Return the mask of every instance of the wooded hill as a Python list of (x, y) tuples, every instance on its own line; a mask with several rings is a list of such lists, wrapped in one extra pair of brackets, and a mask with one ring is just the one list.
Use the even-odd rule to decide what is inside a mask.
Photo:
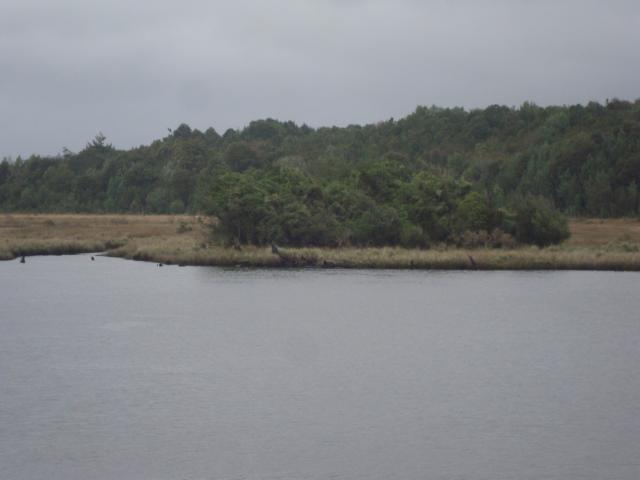
[[(275, 239), (294, 244), (327, 244), (360, 243), (357, 237), (375, 237), (375, 228), (355, 233), (364, 213), (399, 225), (391, 234), (365, 243), (396, 244), (402, 236), (414, 238), (408, 244), (445, 240), (463, 232), (512, 228), (503, 219), (516, 215), (513, 206), (526, 197), (539, 206), (544, 201), (568, 215), (611, 216), (638, 216), (640, 176), (640, 102), (613, 101), (607, 103), (543, 108), (527, 102), (517, 109), (500, 106), (468, 111), (461, 108), (419, 107), (405, 118), (368, 125), (316, 129), (271, 119), (254, 121), (240, 131), (230, 129), (220, 136), (212, 127), (202, 132), (183, 124), (153, 144), (129, 150), (116, 150), (100, 134), (79, 153), (67, 152), (54, 157), (33, 157), (0, 163), (0, 211), (79, 212), (213, 213), (222, 218), (249, 212), (254, 231), (235, 224), (227, 224), (227, 234), (242, 242), (262, 243)], [(296, 224), (285, 228), (277, 218), (285, 215), (316, 223), (305, 235), (295, 235)], [(337, 226), (330, 239), (319, 239), (330, 225)]]

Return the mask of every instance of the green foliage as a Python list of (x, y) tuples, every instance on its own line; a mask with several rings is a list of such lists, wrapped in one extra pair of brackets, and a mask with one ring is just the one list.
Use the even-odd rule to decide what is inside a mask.
[(184, 213), (185, 208), (184, 204), (181, 199), (177, 199), (173, 201), (172, 201), (169, 207), (169, 212), (175, 214), (179, 214)]
[(519, 242), (526, 243), (531, 243), (542, 247), (559, 243), (570, 236), (567, 218), (562, 214), (553, 208), (550, 202), (545, 198), (528, 195), (517, 200), (513, 205), (514, 215), (514, 229), (515, 237)]
[(237, 173), (230, 173), (220, 176), (215, 182), (211, 213), (218, 217), (218, 229), (228, 237), (242, 243), (264, 244), (271, 241), (266, 228), (268, 218), (274, 214), (269, 211), (270, 206), (266, 203), (268, 192), (254, 178)]
[(453, 232), (455, 220), (454, 216), (457, 204), (467, 192), (469, 187), (467, 183), (458, 181), (447, 175), (437, 175), (431, 172), (421, 172), (416, 175), (400, 189), (402, 193), (400, 203), (409, 221), (421, 229), (428, 240), (439, 242), (446, 241)]
[(421, 228), (408, 222), (403, 222), (400, 234), (400, 245), (407, 248), (424, 248), (429, 246), (429, 240)]
[(492, 219), (492, 213), (489, 204), (484, 196), (479, 193), (474, 191), (466, 195), (458, 204), (456, 210), (456, 230), (461, 231), (490, 231), (492, 227), (491, 221)]
[(192, 135), (192, 131), (190, 127), (186, 124), (182, 123), (173, 131), (173, 134), (174, 138), (182, 139), (186, 139), (190, 137)]
[(394, 195), (380, 195), (375, 199), (369, 183), (363, 188), (361, 178), (348, 182), (321, 182), (297, 170), (285, 168), (273, 168), (268, 170), (227, 173), (219, 176), (213, 188), (210, 214), (217, 217), (216, 233), (224, 238), (228, 244), (247, 243), (259, 245), (273, 243), (295, 246), (311, 245), (326, 246), (351, 245), (370, 246), (399, 245), (415, 248), (427, 248), (432, 241), (443, 242), (450, 240), (454, 223), (462, 230), (492, 229), (492, 219), (501, 218), (498, 211), (493, 211), (482, 195), (476, 192), (468, 193), (469, 184), (448, 177), (424, 172), (406, 180), (395, 178)]
[(470, 230), (490, 233), (497, 228), (514, 233), (514, 209), (504, 209), (518, 198), (540, 195), (568, 215), (637, 216), (640, 212), (640, 104), (615, 100), (608, 103), (545, 108), (527, 103), (518, 108), (496, 106), (470, 111), (458, 108), (419, 107), (405, 118), (370, 125), (314, 129), (271, 119), (254, 121), (242, 130), (229, 129), (221, 136), (211, 127), (203, 133), (183, 124), (152, 144), (126, 151), (116, 150), (100, 133), (77, 154), (65, 149), (59, 157), (33, 157), (0, 162), (0, 211), (103, 212), (221, 212), (224, 235), (242, 242), (327, 245), (396, 243), (409, 246), (425, 246), (440, 242), (454, 242)]
[(402, 225), (397, 211), (392, 207), (384, 205), (375, 205), (374, 207), (365, 211), (359, 216), (351, 222), (352, 237), (351, 238), (352, 243), (358, 245), (373, 246), (394, 245), (400, 243)]
[(248, 143), (241, 141), (230, 144), (224, 152), (224, 159), (230, 168), (235, 171), (241, 172), (253, 167), (259, 166), (260, 162), (257, 153)]
[(359, 187), (367, 194), (377, 201), (382, 202), (390, 202), (395, 198), (401, 185), (409, 176), (406, 167), (401, 163), (397, 161), (387, 159), (383, 159), (371, 163), (362, 168), (358, 176)]

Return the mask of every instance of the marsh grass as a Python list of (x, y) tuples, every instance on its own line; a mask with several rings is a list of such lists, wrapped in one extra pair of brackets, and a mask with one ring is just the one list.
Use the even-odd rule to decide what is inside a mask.
[[(175, 235), (174, 216), (110, 215), (56, 214), (2, 214), (0, 218), (0, 259), (10, 259), (24, 255), (54, 255), (108, 251), (122, 246), (133, 239), (146, 238), (157, 238), (164, 235)], [(196, 217), (184, 217), (183, 221), (189, 226), (196, 223)]]
[(571, 247), (598, 247), (610, 244), (628, 243), (640, 245), (640, 219), (636, 218), (622, 218), (618, 219), (571, 219), (570, 224), (571, 236), (563, 245)]
[(640, 254), (624, 252), (605, 252), (589, 249), (541, 249), (529, 247), (518, 249), (479, 249), (475, 250), (455, 249), (429, 250), (409, 250), (400, 248), (350, 249), (312, 249), (286, 250), (282, 254), (291, 258), (291, 265), (302, 266), (353, 268), (422, 269), (487, 270), (574, 270), (640, 270)]
[(281, 248), (279, 255), (273, 254), (270, 247), (243, 246), (240, 250), (212, 244), (209, 223), (206, 219), (188, 216), (85, 215), (0, 215), (0, 259), (10, 259), (22, 255), (79, 253), (104, 251), (111, 256), (169, 264), (258, 267), (371, 268), (400, 269), (529, 270), (629, 270), (640, 271), (640, 221), (627, 219), (605, 220), (575, 220), (571, 221), (572, 239), (559, 246), (542, 249), (534, 247), (502, 249), (461, 249), (441, 247), (428, 250), (407, 249), (394, 247), (372, 248)]
[(313, 248), (280, 249), (280, 255), (273, 254), (270, 248), (256, 247), (244, 247), (240, 250), (215, 246), (196, 246), (182, 239), (143, 239), (132, 241), (121, 247), (111, 251), (110, 255), (132, 259), (158, 262), (169, 264), (254, 267), (333, 268), (467, 270), (640, 270), (640, 254), (636, 248), (632, 251), (592, 248), (571, 248), (565, 247), (542, 249), (531, 247), (516, 249), (477, 249), (473, 250), (457, 249), (419, 250), (387, 247), (383, 248), (341, 248), (337, 249)]
[(5, 242), (0, 245), (0, 260), (9, 260), (20, 256), (73, 254), (106, 251), (120, 246), (124, 244), (126, 240), (109, 240), (105, 241), (93, 240), (73, 240), (62, 238), (50, 238), (43, 240), (29, 240), (15, 244), (12, 242)]
[(247, 246), (240, 251), (220, 246), (206, 246), (196, 245), (183, 239), (169, 238), (153, 240), (139, 240), (127, 242), (124, 246), (109, 251), (108, 255), (135, 260), (148, 261), (167, 264), (234, 267), (238, 266), (251, 267), (274, 267), (283, 266), (279, 257), (272, 254), (269, 248)]

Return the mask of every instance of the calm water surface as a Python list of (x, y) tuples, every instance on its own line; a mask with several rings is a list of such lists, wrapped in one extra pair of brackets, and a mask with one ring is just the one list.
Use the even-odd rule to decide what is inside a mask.
[(640, 476), (640, 274), (567, 272), (467, 272), (277, 271), (166, 267), (83, 255), (30, 258), (24, 266), (15, 261), (0, 263), (0, 479), (438, 479), (507, 480), (523, 479), (638, 480)]

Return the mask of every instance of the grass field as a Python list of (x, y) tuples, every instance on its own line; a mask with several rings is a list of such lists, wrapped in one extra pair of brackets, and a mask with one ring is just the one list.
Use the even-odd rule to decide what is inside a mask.
[(602, 247), (608, 245), (630, 243), (640, 245), (640, 219), (572, 219), (570, 223), (571, 237), (564, 245), (575, 247)]
[(10, 259), (25, 255), (103, 252), (113, 256), (171, 264), (234, 266), (281, 267), (403, 268), (430, 269), (557, 269), (640, 270), (640, 221), (635, 219), (575, 219), (570, 222), (572, 237), (562, 245), (544, 249), (525, 247), (514, 249), (468, 249), (436, 248), (428, 250), (414, 250), (399, 248), (352, 248), (324, 249), (316, 248), (282, 249), (280, 255), (273, 254), (270, 248), (246, 247), (239, 250), (212, 245), (209, 238), (209, 220), (203, 217), (160, 215), (106, 215), (2, 214), (0, 218), (0, 259)]
[(175, 237), (187, 236), (192, 243), (196, 236), (194, 230), (198, 226), (197, 217), (153, 215), (148, 216), (136, 215), (96, 215), (74, 214), (1, 214), (0, 219), (0, 259), (9, 259), (24, 255), (73, 253), (106, 251), (126, 245), (133, 241), (147, 240), (155, 242), (163, 242)]

